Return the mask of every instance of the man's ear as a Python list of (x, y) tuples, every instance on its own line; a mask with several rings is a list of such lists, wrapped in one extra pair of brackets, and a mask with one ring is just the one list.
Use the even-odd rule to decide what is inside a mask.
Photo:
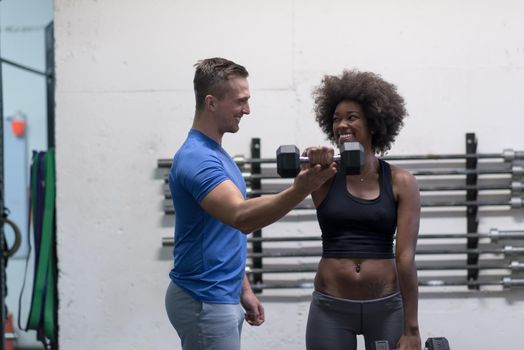
[(211, 111), (215, 111), (217, 100), (215, 96), (211, 95), (206, 95), (204, 100), (206, 108)]

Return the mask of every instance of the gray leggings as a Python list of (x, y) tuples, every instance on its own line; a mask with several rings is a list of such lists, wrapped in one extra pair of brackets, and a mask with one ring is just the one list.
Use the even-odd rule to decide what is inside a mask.
[(403, 332), (403, 309), (402, 298), (399, 292), (383, 298), (363, 301), (342, 299), (330, 296), (314, 291), (310, 307), (306, 332), (306, 350), (356, 350), (357, 346), (356, 335), (363, 334), (365, 341), (366, 350), (373, 349), (372, 344), (378, 340), (388, 340), (390, 348), (395, 348)]

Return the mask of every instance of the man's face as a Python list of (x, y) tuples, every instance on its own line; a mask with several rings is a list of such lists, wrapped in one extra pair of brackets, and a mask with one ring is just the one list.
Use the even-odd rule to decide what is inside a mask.
[(217, 99), (216, 104), (215, 112), (217, 120), (217, 123), (222, 134), (229, 132), (234, 133), (239, 130), (240, 119), (246, 114), (250, 114), (250, 109), (248, 101), (250, 97), (249, 86), (248, 82), (246, 78), (237, 77), (229, 80), (229, 89), (222, 99)]

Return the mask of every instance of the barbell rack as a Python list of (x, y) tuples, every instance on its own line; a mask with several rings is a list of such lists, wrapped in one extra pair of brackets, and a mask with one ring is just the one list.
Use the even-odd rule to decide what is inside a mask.
[[(432, 218), (436, 214), (448, 213), (453, 216), (466, 214), (467, 224), (466, 233), (419, 233), (419, 244), (416, 251), (417, 269), (422, 272), (449, 271), (449, 276), (435, 277), (419, 276), (419, 286), (466, 286), (470, 289), (478, 289), (482, 285), (524, 286), (524, 279), (519, 278), (524, 270), (524, 259), (519, 260), (519, 256), (524, 256), (524, 231), (492, 229), (487, 232), (478, 232), (478, 212), (496, 213), (502, 210), (524, 208), (524, 161), (524, 151), (505, 150), (501, 153), (477, 153), (477, 141), (474, 133), (466, 133), (466, 154), (388, 155), (379, 157), (405, 169), (416, 177), (421, 195), (422, 215), (429, 214)], [(316, 264), (322, 253), (320, 235), (274, 236), (263, 235), (260, 230), (247, 236), (248, 246), (246, 272), (250, 278), (253, 290), (260, 292), (265, 288), (280, 288), (313, 287), (312, 280), (298, 280), (299, 276), (278, 276), (277, 281), (270, 281), (274, 273), (316, 273)], [(276, 173), (276, 158), (260, 158), (260, 139), (254, 137), (251, 141), (251, 158), (235, 155), (234, 159), (239, 167), (246, 183), (248, 198), (279, 193), (291, 184), (292, 179), (283, 179)], [(308, 220), (312, 220), (315, 208), (309, 195), (288, 215), (299, 218), (307, 214)], [(174, 214), (166, 176), (164, 176), (164, 214)], [(160, 159), (157, 166), (166, 170), (172, 165), (172, 159)], [(173, 246), (173, 237), (163, 237), (161, 246)], [(497, 270), (509, 272), (504, 278), (494, 279), (498, 274)], [(479, 272), (492, 271), (489, 279)], [(461, 270), (467, 271), (463, 276)]]

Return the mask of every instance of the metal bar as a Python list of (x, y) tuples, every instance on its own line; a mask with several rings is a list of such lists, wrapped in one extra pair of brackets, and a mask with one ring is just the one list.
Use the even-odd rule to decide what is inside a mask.
[(157, 162), (157, 168), (170, 168), (172, 165), (172, 159), (158, 159)]
[[(508, 200), (489, 200), (467, 201), (423, 201), (420, 205), (424, 208), (434, 208), (457, 207), (466, 207), (469, 205), (473, 205), (485, 207), (486, 206), (498, 206), (509, 207), (512, 209), (519, 209), (524, 207), (524, 197), (512, 197)], [(310, 201), (305, 201), (295, 208), (293, 210), (315, 210), (314, 206)], [(173, 205), (167, 201), (164, 204), (164, 211), (166, 215), (174, 215), (174, 210)]]
[[(474, 175), (491, 175), (510, 174), (514, 176), (520, 176), (524, 175), (524, 168), (519, 165), (512, 165), (514, 166), (503, 168), (479, 168), (474, 170), (470, 170), (462, 168), (433, 169), (421, 170), (412, 170), (409, 172), (415, 176), (433, 176)], [(276, 174), (251, 175), (250, 173), (242, 173), (245, 180), (258, 179), (283, 179)]]
[(500, 239), (524, 239), (524, 231), (500, 231), (496, 229), (492, 229), (489, 233), (467, 233), (463, 234), (459, 233), (443, 233), (423, 234), (419, 234), (419, 239), (447, 239), (482, 238), (489, 238), (497, 242)]
[[(503, 286), (504, 288), (519, 287), (524, 287), (524, 279), (517, 279), (509, 277), (505, 277), (501, 279), (488, 280), (468, 281), (464, 278), (456, 279), (427, 279), (419, 278), (418, 286), (435, 287), (470, 286)], [(262, 289), (291, 289), (314, 288), (313, 279), (299, 279), (292, 281), (267, 281), (262, 285), (258, 285), (255, 287)]]
[[(442, 255), (465, 254), (503, 254), (508, 256), (524, 254), (524, 247), (506, 246), (502, 248), (480, 248), (474, 249), (462, 248), (458, 249), (426, 248), (419, 248), (415, 251), (417, 255)], [(322, 253), (320, 247), (313, 247), (308, 249), (304, 248), (290, 249), (267, 249), (261, 253), (247, 252), (247, 258), (271, 257), (275, 258), (277, 257), (281, 258), (294, 257), (319, 257)]]
[[(457, 176), (480, 175), (510, 175), (516, 178), (524, 176), (524, 166), (520, 165), (510, 164), (508, 165), (501, 163), (502, 167), (486, 167), (470, 170), (462, 168), (439, 168), (417, 169), (406, 169), (412, 174), (417, 177), (417, 180), (421, 180), (428, 176)], [(281, 180), (284, 179), (275, 172), (265, 173), (254, 175), (250, 172), (244, 172), (241, 174), (246, 182), (256, 179), (265, 180), (273, 180), (277, 179)], [(506, 187), (513, 189), (522, 190), (522, 179), (512, 182)], [(470, 189), (475, 189), (475, 187), (466, 185), (465, 190)], [(166, 182), (167, 178), (163, 180)], [(504, 185), (502, 188), (505, 189)]]
[[(442, 191), (462, 191), (475, 190), (479, 191), (490, 190), (509, 190), (513, 192), (519, 192), (524, 190), (524, 181), (514, 181), (506, 184), (487, 184), (467, 185), (423, 185), (419, 186), (419, 191), (423, 192)], [(276, 194), (284, 190), (285, 186), (290, 185), (287, 183), (283, 185), (282, 189), (272, 190), (254, 189), (250, 187), (247, 187), (247, 195), (252, 196), (269, 195)], [(171, 193), (167, 187), (164, 192), (164, 197), (167, 199), (171, 199)]]
[(267, 281), (263, 284), (258, 285), (254, 285), (250, 286), (261, 290), (266, 289), (295, 289), (310, 288), (314, 288), (313, 280), (309, 279), (298, 279), (300, 280), (288, 281), (271, 281), (267, 282)]
[(3, 58), (0, 58), (0, 62), (3, 63), (7, 64), (20, 69), (33, 73), (44, 76), (45, 76), (49, 75), (45, 72), (40, 71), (23, 65), (17, 63), (13, 61), (8, 60)]
[[(276, 166), (276, 158), (263, 158), (255, 159), (245, 158), (242, 156), (234, 156), (232, 157), (238, 166), (240, 166), (254, 164), (275, 164)], [(157, 160), (157, 167), (160, 168), (170, 168), (172, 165), (172, 159), (163, 158)]]
[[(486, 238), (496, 241), (503, 239), (524, 239), (524, 231), (513, 230), (505, 231), (507, 230), (500, 231), (497, 229), (491, 229), (489, 233), (443, 233), (419, 234), (419, 239), (465, 239), (469, 237)], [(248, 242), (296, 242), (317, 241), (321, 241), (321, 234), (313, 236), (292, 236), (270, 237), (248, 237)], [(162, 237), (162, 246), (173, 246), (174, 242), (173, 237)]]
[(478, 191), (489, 190), (501, 190), (522, 191), (524, 188), (524, 181), (514, 181), (507, 184), (486, 184), (466, 185), (421, 185), (418, 190), (424, 192), (429, 191), (465, 191), (474, 190)]
[(276, 164), (276, 158), (246, 158), (242, 156), (234, 156), (233, 159), (237, 164), (237, 165), (241, 165), (258, 164), (256, 165), (265, 164)]
[[(475, 269), (484, 270), (499, 270), (524, 271), (524, 263), (520, 262), (512, 262), (508, 264), (504, 262), (494, 263), (481, 263), (474, 265), (469, 265), (459, 261), (455, 263), (451, 262), (443, 262), (446, 263), (441, 265), (435, 264), (427, 264), (427, 262), (417, 262), (417, 271), (458, 270)], [(263, 268), (256, 268), (249, 266), (246, 267), (246, 273), (250, 274), (269, 273), (316, 273), (318, 265), (316, 262), (315, 264), (304, 264), (288, 266), (266, 266)], [(435, 263), (443, 263), (439, 261)]]
[(524, 169), (520, 166), (513, 166), (506, 168), (501, 168), (481, 169), (479, 168), (471, 170), (461, 168), (439, 169), (417, 170), (410, 171), (415, 176), (429, 176), (452, 175), (468, 175), (505, 174), (521, 175), (524, 174)]
[[(493, 232), (487, 233), (467, 233), (463, 234), (459, 233), (443, 233), (423, 234), (419, 234), (418, 239), (456, 239), (479, 238), (489, 238), (496, 241), (500, 239), (524, 239), (524, 231), (499, 231), (495, 229), (492, 229)], [(255, 242), (259, 241), (268, 242), (296, 242), (317, 241), (321, 241), (321, 238), (320, 234), (316, 236), (291, 236), (269, 237), (263, 237), (257, 238), (253, 237), (249, 237), (247, 242)]]
[[(501, 153), (471, 153), (461, 154), (430, 154), (408, 155), (389, 155), (381, 156), (380, 158), (387, 161), (397, 161), (426, 160), (449, 160), (472, 159), (499, 159), (501, 158), (508, 161), (524, 159), (524, 151), (517, 151), (510, 149), (506, 149)], [(239, 155), (232, 158), (237, 162), (242, 164), (263, 163), (276, 163), (276, 158), (247, 158)]]
[(285, 237), (249, 237), (248, 240), (249, 243), (258, 242), (295, 242), (316, 241), (321, 241), (321, 237), (320, 234), (316, 236), (307, 236), (299, 237), (301, 236)]
[[(474, 189), (466, 190), (466, 199), (470, 204), (467, 205), (466, 213), (467, 223), (467, 233), (474, 233), (478, 231), (478, 190)], [(479, 258), (479, 254), (475, 252), (478, 247), (479, 239), (476, 237), (468, 237), (466, 244), (468, 250), (467, 257), (467, 264), (472, 267), (467, 269), (467, 277), (468, 281), (477, 281), (479, 274), (479, 270), (475, 267), (478, 263)], [(466, 133), (466, 154), (475, 154), (477, 150), (477, 139), (475, 133)], [(466, 174), (466, 185), (476, 187), (478, 183), (478, 174), (474, 173)], [(478, 170), (477, 165), (477, 158), (466, 158), (466, 170), (472, 172)], [(478, 289), (478, 286), (467, 286), (472, 289)]]
[[(55, 149), (55, 66), (54, 33), (54, 25), (52, 21), (45, 28), (46, 71), (47, 75), (46, 82), (47, 118), (47, 143), (48, 149)], [(58, 318), (58, 308), (60, 302), (57, 297), (54, 295), (51, 297), (55, 299), (55, 306), (53, 310), (53, 317), (56, 321)], [(50, 347), (55, 350), (59, 349), (57, 329), (54, 334), (55, 341), (50, 341)], [(52, 240), (53, 250), (53, 261), (58, 261), (56, 245), (56, 237), (54, 236)], [(57, 264), (54, 264), (52, 273), (56, 276), (58, 276), (58, 268)], [(58, 290), (56, 279), (54, 289)]]
[[(5, 346), (5, 327), (6, 315), (5, 308), (6, 286), (6, 276), (4, 256), (4, 251), (5, 247), (4, 244), (5, 240), (4, 231), (4, 225), (0, 223), (0, 350), (4, 350)], [(4, 185), (4, 128), (3, 121), (4, 117), (3, 104), (3, 83), (2, 68), (0, 65), (0, 215), (4, 215), (5, 209), (4, 194), (5, 196)], [(0, 48), (0, 58), (1, 56), (1, 46)]]
[(501, 264), (491, 263), (485, 262), (487, 263), (478, 263), (474, 265), (467, 264), (457, 265), (450, 264), (436, 265), (428, 265), (417, 263), (417, 270), (425, 271), (444, 270), (461, 270), (465, 269), (486, 270), (496, 270), (503, 269), (515, 271), (524, 271), (524, 263), (520, 262), (512, 262), (509, 264)]
[(45, 27), (45, 34), (46, 78), (46, 89), (47, 111), (47, 142), (48, 148), (55, 148), (55, 80), (54, 47), (54, 35), (53, 22), (52, 22)]
[(437, 287), (456, 286), (468, 286), (468, 288), (472, 287), (489, 286), (497, 286), (499, 285), (508, 288), (512, 286), (517, 286), (521, 287), (524, 286), (524, 279), (513, 279), (510, 277), (505, 277), (501, 279), (491, 280), (464, 280), (459, 279), (455, 280), (435, 279), (425, 279), (419, 280), (419, 286)]
[[(260, 157), (260, 151), (261, 147), (260, 142), (260, 138), (252, 138), (251, 141), (250, 151), (253, 158), (257, 158)], [(263, 252), (262, 241), (253, 242), (252, 246), (253, 252), (262, 254)], [(260, 272), (252, 275), (252, 283), (257, 284), (263, 283), (263, 276)], [(260, 269), (263, 268), (263, 260), (261, 256), (257, 258), (253, 258), (253, 266)], [(252, 164), (251, 169), (252, 174), (261, 174), (261, 169), (260, 164)], [(261, 189), (261, 180), (255, 180), (251, 182), (252, 189), (257, 190)], [(262, 238), (262, 231), (263, 230), (259, 229), (252, 233), (253, 238)], [(259, 293), (263, 290), (253, 289), (254, 293)], [(253, 195), (251, 196), (255, 197), (258, 195)]]
[(477, 153), (455, 154), (437, 154), (415, 155), (387, 155), (380, 158), (389, 161), (412, 160), (441, 160), (472, 159), (498, 159), (502, 158), (505, 161), (521, 160), (524, 159), (524, 151), (517, 151), (510, 149), (506, 149), (501, 153)]
[(444, 207), (483, 206), (509, 206), (515, 209), (522, 208), (524, 200), (524, 197), (511, 197), (509, 201), (493, 200), (485, 200), (467, 201), (469, 200), (461, 201), (437, 201), (425, 202), (421, 203), (421, 207)]
[[(471, 190), (483, 191), (488, 190), (509, 190), (512, 192), (520, 192), (524, 190), (524, 181), (514, 181), (507, 184), (479, 184), (475, 186), (469, 185), (423, 185), (419, 186), (419, 192), (455, 191), (462, 191), (460, 192)], [(281, 192), (285, 188), (283, 185), (282, 189), (272, 190), (254, 189), (250, 187), (246, 188), (248, 196), (272, 195)], [(164, 192), (164, 197), (167, 199), (171, 199), (171, 193), (167, 187)], [(290, 185), (286, 183), (285, 186)]]
[[(380, 158), (387, 161), (434, 160), (481, 159), (499, 159), (501, 158), (505, 161), (524, 160), (524, 151), (517, 151), (510, 149), (506, 149), (501, 153), (489, 153), (443, 154), (395, 155), (387, 155)], [(246, 158), (242, 156), (235, 156), (234, 159), (240, 164), (263, 163), (276, 163), (276, 158), (259, 158), (261, 159)], [(172, 159), (158, 159), (158, 168), (170, 168), (171, 166)]]

